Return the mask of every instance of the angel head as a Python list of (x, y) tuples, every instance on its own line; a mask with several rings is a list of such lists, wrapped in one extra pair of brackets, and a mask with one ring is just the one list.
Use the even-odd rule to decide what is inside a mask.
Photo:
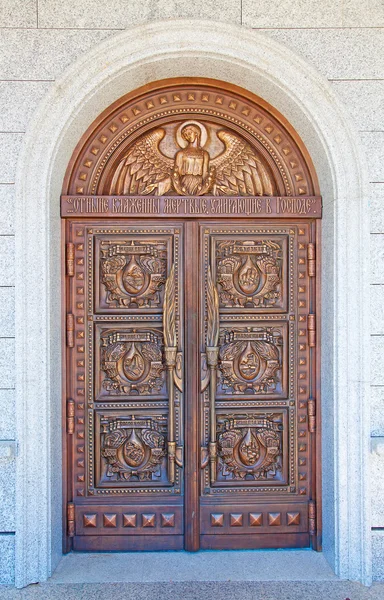
[(189, 143), (193, 143), (197, 141), (197, 145), (200, 146), (201, 134), (201, 129), (196, 125), (192, 124), (188, 124), (181, 129), (181, 137)]

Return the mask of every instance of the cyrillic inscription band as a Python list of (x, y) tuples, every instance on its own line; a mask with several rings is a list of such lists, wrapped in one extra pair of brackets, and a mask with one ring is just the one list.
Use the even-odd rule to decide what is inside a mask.
[(165, 197), (143, 196), (62, 196), (61, 203), (61, 217), (71, 217), (78, 215), (117, 217), (129, 215), (165, 217), (171, 216), (192, 217), (216, 216), (243, 217), (304, 217), (321, 218), (321, 196), (278, 197), (254, 196), (243, 197), (205, 196), (190, 197), (172, 196)]

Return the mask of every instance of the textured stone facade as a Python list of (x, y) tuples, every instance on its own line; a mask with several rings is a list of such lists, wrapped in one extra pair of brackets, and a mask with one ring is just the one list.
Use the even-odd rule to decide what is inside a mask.
[(381, 365), (384, 352), (384, 182), (383, 129), (384, 103), (384, 8), (378, 0), (372, 0), (362, 3), (355, 0), (319, 3), (290, 1), (285, 3), (248, 0), (155, 2), (151, 0), (122, 2), (115, 0), (111, 2), (63, 0), (59, 9), (53, 0), (5, 0), (0, 7), (0, 201), (0, 249), (2, 256), (0, 283), (0, 559), (0, 583), (13, 583), (15, 514), (14, 481), (16, 453), (14, 415), (14, 258), (14, 187), (17, 160), (25, 131), (37, 105), (64, 70), (83, 54), (94, 48), (102, 41), (131, 26), (163, 18), (189, 17), (222, 20), (256, 29), (285, 45), (311, 64), (329, 81), (349, 112), (363, 147), (366, 151), (369, 169), (371, 206), (371, 246), (370, 250), (372, 318), (371, 328), (372, 370), (371, 389), (372, 485), (373, 573), (375, 578), (384, 578), (384, 505), (382, 499), (382, 480), (384, 473), (384, 373)]

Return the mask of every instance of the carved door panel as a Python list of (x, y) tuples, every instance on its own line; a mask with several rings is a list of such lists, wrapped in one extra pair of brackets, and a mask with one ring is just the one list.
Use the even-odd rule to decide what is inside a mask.
[(311, 255), (314, 230), (309, 223), (276, 222), (233, 225), (202, 223), (200, 227), (202, 284), (201, 305), (202, 398), (201, 403), (201, 435), (202, 457), (201, 486), (201, 547), (206, 548), (304, 547), (309, 545), (314, 523), (313, 483), (314, 457), (312, 453), (314, 414), (313, 394), (315, 385), (314, 324), (315, 315), (311, 314), (315, 300), (310, 275), (314, 275)]
[(74, 549), (98, 549), (183, 548), (183, 482), (182, 475), (183, 415), (182, 377), (183, 365), (183, 271), (181, 247), (183, 236), (183, 224), (163, 225), (85, 222), (70, 221), (67, 225), (67, 266), (69, 272), (67, 327), (67, 427), (69, 435), (69, 460), (72, 467), (72, 501), (68, 506), (68, 525)]

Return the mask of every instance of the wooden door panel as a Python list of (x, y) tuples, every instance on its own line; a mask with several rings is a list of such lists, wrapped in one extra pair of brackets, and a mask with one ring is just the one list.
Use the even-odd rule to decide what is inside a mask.
[[(314, 305), (308, 273), (308, 245), (311, 240), (311, 228), (308, 222), (269, 222), (224, 224), (207, 222), (201, 223), (201, 268), (205, 291), (201, 296), (201, 313), (200, 346), (203, 357), (201, 416), (202, 469), (201, 474), (201, 531), (203, 547), (218, 547), (219, 542), (212, 542), (211, 536), (219, 535), (224, 547), (238, 547), (239, 534), (243, 532), (255, 539), (246, 547), (270, 547), (270, 540), (260, 543), (260, 534), (273, 535), (279, 548), (285, 537), (309, 532), (308, 503), (311, 499), (311, 435), (308, 425), (308, 409), (311, 390), (312, 340), (310, 311)], [(217, 321), (217, 366), (209, 369), (209, 338), (213, 339), (211, 322)], [(212, 299), (215, 295), (216, 288), (216, 318)], [(215, 379), (212, 387), (212, 371)]]
[[(183, 548), (261, 548), (307, 546), (314, 531), (314, 511), (312, 499), (314, 447), (313, 393), (316, 388), (313, 285), (310, 278), (313, 221), (212, 222), (208, 220), (159, 224), (145, 222), (73, 220), (67, 221), (67, 238), (73, 246), (74, 273), (68, 287), (67, 348), (67, 396), (73, 404), (69, 450), (74, 539), (73, 548), (80, 550), (127, 550)], [(189, 442), (184, 449), (184, 432)], [(197, 435), (201, 447), (196, 451)]]
[[(74, 404), (74, 421), (69, 452), (72, 464), (74, 521), (76, 534), (74, 548), (94, 547), (92, 536), (98, 537), (97, 548), (107, 550), (116, 548), (133, 549), (139, 546), (137, 536), (153, 541), (153, 546), (168, 548), (167, 537), (172, 537), (171, 547), (176, 547), (183, 532), (183, 502), (184, 486), (181, 467), (181, 459), (184, 435), (182, 382), (183, 376), (183, 271), (181, 247), (184, 225), (160, 226), (153, 224), (130, 225), (125, 222), (68, 222), (68, 238), (74, 246), (74, 276), (68, 289), (73, 341), (67, 350), (68, 362), (67, 394)], [(168, 377), (164, 323), (166, 319), (164, 307), (167, 282), (172, 274), (172, 295), (168, 294), (168, 305), (172, 304), (175, 364), (172, 368), (172, 384)]]

